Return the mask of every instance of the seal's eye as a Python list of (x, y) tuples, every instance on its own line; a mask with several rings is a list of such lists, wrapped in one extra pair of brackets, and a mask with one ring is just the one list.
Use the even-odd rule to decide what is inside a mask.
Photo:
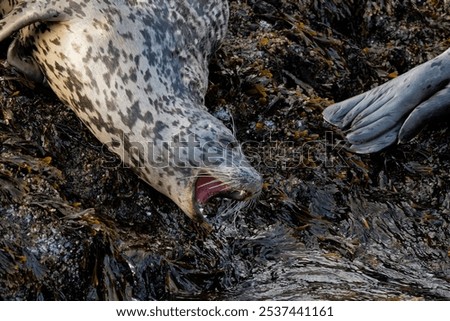
[(237, 141), (234, 141), (230, 142), (228, 146), (229, 146), (230, 150), (231, 149), (239, 148), (240, 146), (240, 145)]
[(239, 147), (239, 143), (235, 140), (227, 137), (221, 137), (223, 138), (219, 138), (219, 140), (218, 140), (221, 145), (227, 149), (234, 149), (238, 147)]

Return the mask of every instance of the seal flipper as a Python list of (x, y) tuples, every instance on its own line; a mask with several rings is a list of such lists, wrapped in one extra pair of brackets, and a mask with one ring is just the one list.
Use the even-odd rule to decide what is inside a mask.
[(30, 57), (20, 55), (22, 47), (19, 43), (18, 39), (14, 39), (10, 45), (8, 49), (7, 56), (7, 60), (10, 65), (13, 66), (19, 70), (29, 79), (37, 83), (44, 83), (45, 77), (35, 60)]
[(349, 149), (353, 151), (358, 153), (363, 154), (373, 153), (381, 150), (387, 146), (394, 144), (397, 140), (397, 134), (402, 124), (398, 124), (398, 125), (384, 132), (382, 136), (375, 137), (374, 139), (367, 142), (361, 142), (352, 144), (349, 139), (350, 145)]
[(352, 150), (359, 153), (370, 153), (379, 151), (396, 142), (401, 142), (412, 137), (433, 115), (440, 115), (449, 112), (450, 98), (450, 48), (444, 53), (433, 59), (384, 84), (364, 93), (328, 107), (323, 113), (324, 119), (330, 123), (346, 131), (346, 138), (351, 145)]
[(443, 119), (449, 120), (450, 112), (450, 83), (448, 85), (414, 109), (405, 121), (400, 130), (398, 137), (398, 142), (405, 142), (411, 139), (428, 123), (432, 120)]
[[(48, 3), (48, 1), (22, 1), (15, 5), (12, 9), (8, 8), (1, 10), (5, 12), (10, 11), (0, 21), (0, 42), (23, 28), (38, 22), (54, 22), (68, 20), (69, 16), (63, 11), (65, 8), (60, 5), (53, 5)], [(42, 82), (44, 77), (40, 69), (34, 60), (30, 57), (25, 57), (19, 54), (24, 51), (22, 47), (20, 38), (15, 38), (8, 49), (7, 59), (8, 63), (18, 69), (30, 79), (37, 82)]]
[(334, 104), (330, 106), (323, 111), (323, 116), (326, 121), (340, 128), (348, 127), (347, 121), (351, 118), (345, 116), (348, 116), (350, 111), (355, 109), (353, 108), (358, 105), (367, 96), (365, 92), (356, 96), (350, 98), (342, 102)]

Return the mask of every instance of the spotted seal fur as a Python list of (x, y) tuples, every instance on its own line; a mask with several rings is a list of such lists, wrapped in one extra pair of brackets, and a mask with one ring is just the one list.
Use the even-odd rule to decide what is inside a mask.
[(208, 76), (208, 58), (226, 32), (228, 16), (228, 3), (222, 0), (117, 0), (113, 1), (95, 0), (68, 1), (34, 0), (1, 0), (0, 40), (15, 35), (8, 51), (7, 61), (30, 78), (37, 81), (45, 80), (61, 100), (68, 105), (100, 141), (105, 144), (135, 170), (142, 179), (174, 201), (189, 217), (205, 225), (202, 213), (203, 206), (213, 197), (220, 196), (242, 201), (254, 198), (261, 192), (262, 179), (258, 172), (250, 166), (232, 132), (206, 110), (204, 102)]
[(447, 118), (450, 113), (450, 49), (447, 49), (444, 53), (414, 68), (402, 75), (390, 81), (371, 90), (328, 107), (324, 112), (325, 120), (345, 130), (347, 140), (352, 150), (359, 153), (370, 153), (377, 152), (397, 142), (403, 142), (409, 140), (425, 125), (433, 119), (440, 118)]

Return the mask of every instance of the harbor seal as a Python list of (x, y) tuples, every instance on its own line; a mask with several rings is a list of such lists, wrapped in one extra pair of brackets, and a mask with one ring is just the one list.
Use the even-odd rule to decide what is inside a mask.
[(234, 135), (224, 124), (209, 113), (203, 103), (208, 81), (208, 58), (226, 32), (228, 16), (228, 3), (222, 0), (126, 0), (39, 1), (14, 1), (1, 1), (0, 41), (15, 34), (8, 51), (7, 61), (31, 79), (46, 82), (63, 102), (69, 106), (97, 138), (134, 170), (147, 183), (170, 198), (191, 218), (204, 226), (208, 226), (202, 214), (205, 206), (213, 197), (224, 197), (239, 201), (254, 199), (261, 192), (262, 178), (245, 157)]
[(350, 149), (359, 153), (370, 153), (377, 152), (397, 142), (403, 142), (407, 141), (417, 134), (419, 130), (433, 119), (440, 118), (444, 119), (450, 115), (450, 49), (447, 49), (444, 53), (414, 68), (402, 75), (369, 91), (330, 106), (324, 110), (323, 115), (326, 121), (346, 131), (346, 138), (350, 145)]

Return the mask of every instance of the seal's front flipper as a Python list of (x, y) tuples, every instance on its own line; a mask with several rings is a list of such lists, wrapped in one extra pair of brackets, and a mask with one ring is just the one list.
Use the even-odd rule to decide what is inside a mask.
[(33, 81), (37, 83), (44, 83), (45, 77), (38, 65), (32, 57), (25, 55), (21, 55), (22, 47), (19, 43), (18, 39), (14, 39), (10, 45), (8, 49), (7, 58), (8, 63), (16, 68), (25, 75), (28, 79)]
[(450, 84), (449, 84), (427, 100), (422, 103), (412, 111), (401, 127), (398, 137), (398, 142), (406, 142), (413, 138), (421, 129), (434, 120), (450, 120)]
[(384, 84), (364, 93), (333, 105), (324, 110), (323, 115), (325, 120), (345, 131), (347, 141), (351, 144), (350, 149), (359, 153), (370, 153), (379, 151), (397, 142), (409, 139), (435, 115), (442, 115), (448, 112), (450, 101), (450, 48), (444, 53), (433, 59)]
[(351, 116), (350, 112), (354, 113), (358, 111), (358, 106), (364, 107), (364, 103), (360, 104), (366, 97), (368, 93), (363, 93), (348, 99), (342, 102), (334, 104), (330, 106), (323, 111), (323, 116), (326, 121), (340, 128), (348, 127), (349, 119), (351, 122)]
[[(0, 42), (14, 33), (28, 26), (41, 22), (50, 22), (63, 21), (69, 18), (60, 4), (53, 4), (49, 1), (21, 1), (12, 7), (1, 4), (2, 12), (8, 12), (0, 21)], [(37, 82), (42, 82), (44, 77), (39, 67), (33, 59), (26, 45), (30, 30), (27, 30), (27, 32), (19, 33), (18, 37), (13, 40), (8, 50), (7, 59), (8, 63), (18, 69), (28, 78)]]

